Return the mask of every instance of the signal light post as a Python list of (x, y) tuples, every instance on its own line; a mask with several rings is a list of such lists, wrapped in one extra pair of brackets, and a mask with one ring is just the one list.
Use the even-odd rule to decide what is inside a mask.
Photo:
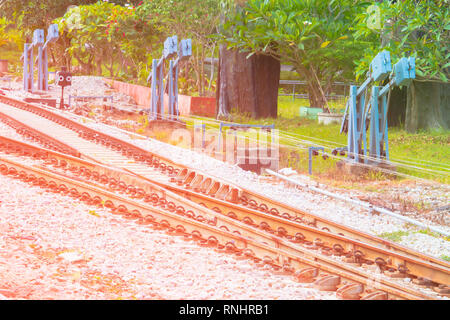
[(61, 98), (60, 103), (60, 109), (64, 109), (64, 87), (66, 86), (70, 86), (71, 84), (71, 73), (67, 71), (67, 67), (63, 66), (60, 71), (56, 73), (55, 82), (55, 84), (61, 86), (62, 88)]

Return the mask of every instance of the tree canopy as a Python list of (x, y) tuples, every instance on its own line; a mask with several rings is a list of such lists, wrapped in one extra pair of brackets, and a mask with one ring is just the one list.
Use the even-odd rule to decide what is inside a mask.
[[(60, 57), (64, 57), (69, 65), (73, 58), (82, 67), (84, 72), (102, 74), (107, 70), (109, 74), (127, 80), (146, 79), (150, 69), (151, 59), (160, 57), (165, 38), (176, 34), (180, 38), (193, 38), (193, 55), (188, 64), (189, 76), (184, 71), (180, 76), (181, 88), (204, 96), (214, 90), (213, 74), (206, 76), (204, 64), (206, 56), (217, 57), (217, 40), (219, 39), (231, 49), (237, 49), (249, 55), (268, 55), (293, 66), (301, 78), (308, 82), (311, 106), (326, 108), (327, 102), (325, 96), (335, 81), (353, 81), (356, 76), (363, 78), (370, 62), (377, 53), (383, 49), (390, 50), (393, 62), (404, 56), (416, 56), (417, 77), (429, 80), (447, 82), (450, 75), (449, 53), (450, 25), (448, 0), (394, 1), (385, 0), (374, 2), (359, 0), (201, 0), (39, 0), (0, 0), (0, 40), (4, 45), (6, 36), (21, 47), (24, 41), (30, 41), (32, 33), (37, 28), (45, 29), (55, 21), (60, 25), (61, 36), (51, 62), (61, 64)], [(18, 31), (15, 37), (10, 31), (13, 26)]]
[(298, 0), (294, 1), (276, 0), (269, 1), (261, 0), (249, 0), (242, 6), (237, 6), (234, 13), (228, 17), (221, 31), (223, 41), (227, 43), (230, 48), (235, 48), (255, 54), (263, 54), (270, 55), (292, 65), (299, 74), (308, 82), (311, 106), (318, 107), (323, 107), (327, 104), (323, 88), (323, 81), (326, 86), (337, 80), (352, 78), (354, 66), (353, 61), (363, 55), (365, 45), (364, 41), (355, 41), (351, 30), (357, 13), (367, 7), (366, 3), (354, 0), (336, 0), (332, 1), (310, 0)]
[(378, 52), (384, 49), (390, 51), (392, 60), (396, 61), (403, 56), (416, 56), (416, 73), (419, 78), (447, 82), (450, 76), (450, 36), (449, 1), (426, 0), (424, 1), (383, 1), (375, 5), (368, 11), (362, 11), (358, 14), (355, 35), (358, 40), (370, 38), (375, 38), (376, 41), (371, 41), (356, 69), (358, 75), (362, 74), (367, 70), (370, 62)]
[(90, 73), (94, 63), (97, 67), (97, 73), (102, 74), (101, 66), (106, 64), (111, 76), (116, 76), (118, 71), (126, 71), (127, 68), (118, 68), (114, 73), (114, 63), (120, 61), (126, 66), (131, 65), (136, 70), (142, 63), (147, 62), (147, 53), (153, 49), (162, 41), (163, 31), (160, 25), (160, 19), (156, 16), (147, 16), (133, 6), (122, 6), (112, 3), (100, 1), (90, 5), (77, 6), (69, 9), (61, 18), (55, 20), (58, 24), (63, 37), (69, 40), (64, 43), (66, 53), (76, 59), (80, 65), (84, 67), (86, 72)]

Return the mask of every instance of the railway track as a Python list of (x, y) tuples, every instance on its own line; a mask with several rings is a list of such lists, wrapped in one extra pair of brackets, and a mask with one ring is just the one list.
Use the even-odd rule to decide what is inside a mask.
[[(101, 182), (96, 185), (85, 181), (81, 177), (75, 179), (61, 173), (44, 169), (42, 166), (34, 166), (24, 165), (8, 156), (0, 156), (0, 173), (17, 178), (55, 193), (67, 194), (93, 205), (97, 205), (109, 208), (114, 214), (120, 214), (141, 224), (150, 224), (159, 229), (167, 229), (169, 234), (184, 236), (188, 240), (196, 240), (200, 245), (212, 247), (219, 251), (234, 254), (241, 258), (251, 259), (261, 266), (266, 265), (274, 268), (276, 272), (295, 276), (297, 281), (314, 283), (315, 287), (321, 290), (336, 291), (338, 296), (344, 299), (385, 299), (389, 298), (404, 299), (433, 299), (434, 297), (419, 290), (410, 288), (402, 284), (387, 278), (373, 279), (373, 275), (367, 270), (351, 265), (304, 248), (300, 245), (279, 237), (271, 235), (237, 221), (225, 217), (213, 223), (203, 216), (181, 212), (173, 212), (162, 198), (156, 203), (150, 200), (150, 205), (143, 201), (139, 202), (131, 196), (114, 192), (109, 184), (101, 188)], [(49, 158), (48, 164), (56, 164)], [(206, 212), (205, 208), (202, 213)]]
[[(444, 261), (418, 253), (398, 245), (354, 230), (266, 199), (233, 185), (221, 183), (217, 178), (206, 175), (197, 170), (179, 165), (133, 145), (84, 126), (72, 120), (47, 110), (23, 102), (0, 96), (0, 100), (17, 108), (2, 107), (0, 110), (9, 117), (9, 124), (15, 127), (18, 132), (27, 133), (27, 126), (31, 128), (42, 127), (47, 128), (45, 135), (62, 140), (67, 146), (79, 151), (79, 157), (91, 160), (88, 161), (47, 150), (45, 158), (41, 150), (41, 158), (60, 168), (69, 166), (72, 171), (96, 181), (92, 187), (99, 181), (113, 190), (118, 189), (136, 198), (146, 199), (154, 205), (163, 205), (169, 213), (184, 214), (208, 225), (220, 225), (222, 230), (232, 233), (277, 249), (292, 250), (297, 254), (301, 253), (316, 261), (320, 260), (322, 265), (326, 265), (325, 259), (337, 256), (342, 258), (340, 264), (347, 266), (347, 271), (358, 265), (376, 265), (392, 278), (411, 278), (418, 284), (431, 287), (440, 294), (448, 294), (449, 274), (449, 265)], [(310, 274), (310, 280), (318, 281), (317, 264), (308, 272), (296, 265), (292, 267), (292, 257), (268, 256), (266, 263), (288, 270), (293, 267), (302, 275)], [(12, 152), (35, 155), (39, 154), (38, 150), (31, 151), (33, 147), (4, 138), (0, 139), (3, 148)], [(359, 286), (350, 286), (350, 291), (361, 291), (358, 295), (362, 294), (361, 282), (355, 281)], [(291, 210), (280, 215), (274, 206), (269, 211), (269, 205), (277, 205), (282, 211)], [(259, 199), (261, 205), (255, 206), (254, 202), (246, 194)], [(399, 295), (395, 293), (388, 293), (394, 297), (413, 298)], [(46, 143), (57, 150), (61, 145)], [(100, 163), (119, 168), (113, 169), (100, 165)], [(43, 140), (34, 133), (30, 137)], [(266, 257), (259, 255), (262, 260)], [(11, 124), (11, 117), (15, 122)]]

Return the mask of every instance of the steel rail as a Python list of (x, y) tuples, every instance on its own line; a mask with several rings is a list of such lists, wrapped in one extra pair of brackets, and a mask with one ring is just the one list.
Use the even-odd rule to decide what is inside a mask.
[[(299, 269), (309, 274), (312, 267), (315, 271), (308, 277), (298, 277), (299, 281), (314, 281), (315, 286), (321, 290), (336, 291), (339, 297), (357, 299), (366, 292), (366, 287), (369, 282), (371, 287), (362, 298), (376, 296), (381, 298), (422, 299), (435, 299), (435, 297), (388, 279), (380, 278), (375, 281), (370, 273), (359, 268), (347, 265), (320, 254), (299, 247), (283, 239), (270, 236), (260, 233), (261, 237), (265, 237), (272, 245), (255, 240), (207, 223), (199, 221), (144, 204), (135, 201), (103, 189), (38, 168), (34, 168), (11, 160), (0, 157), (0, 173), (18, 178), (55, 192), (68, 193), (72, 196), (93, 204), (102, 205), (113, 210), (114, 213), (122, 214), (131, 219), (137, 219), (144, 224), (149, 223), (171, 230), (172, 234), (178, 233), (184, 235), (190, 234), (191, 238), (199, 241), (202, 245), (221, 248), (222, 250), (237, 253), (240, 257), (254, 258), (263, 263), (280, 268), (287, 274), (292, 274), (292, 268)], [(389, 296), (384, 295), (376, 289), (387, 292)]]
[[(357, 239), (364, 238), (364, 242), (368, 242), (366, 238), (368, 235), (363, 233), (346, 227), (319, 217), (301, 212), (299, 216), (299, 210), (294, 208), (287, 208), (292, 210), (295, 214), (294, 218), (290, 220), (295, 220), (300, 218), (302, 220), (309, 220), (306, 222), (322, 229), (331, 231), (329, 227), (333, 227), (333, 231), (339, 235), (340, 231), (344, 231), (346, 237), (348, 234), (353, 232), (353, 238)], [(186, 186), (190, 186), (190, 182), (191, 183), (195, 182), (195, 179), (199, 177), (204, 177), (194, 171), (190, 172), (185, 167), (180, 173), (177, 179), (173, 179), (178, 183), (180, 182)], [(443, 284), (448, 284), (448, 271), (446, 274), (437, 276), (434, 273), (426, 272), (422, 274), (419, 266), (419, 271), (414, 271), (418, 269), (417, 262), (414, 266), (413, 271), (416, 276), (420, 276), (421, 274), (427, 277), (431, 277), (435, 282)], [(214, 182), (210, 188), (207, 188), (206, 193), (212, 196), (219, 198), (220, 194), (223, 196), (220, 198), (227, 198), (223, 191), (227, 190), (224, 185), (222, 185), (216, 181)], [(382, 245), (388, 249), (393, 249), (399, 250), (400, 253), (404, 253), (405, 249), (400, 246), (382, 239), (371, 236), (370, 237), (372, 244), (377, 245)], [(419, 254), (420, 258), (424, 259), (426, 261), (433, 261), (434, 263), (441, 264), (448, 270), (448, 264), (441, 260), (429, 257), (425, 255)], [(280, 208), (287, 209), (283, 204), (274, 203), (272, 199), (262, 199), (265, 201), (274, 205)], [(398, 261), (398, 259), (390, 260), (391, 261), (398, 262), (396, 267), (398, 268), (398, 265), (406, 266), (405, 264), (406, 260), (402, 260), (403, 264)], [(229, 194), (231, 194), (238, 189), (235, 188), (230, 191), (228, 187)], [(308, 239), (313, 236), (309, 230), (308, 235)], [(162, 163), (158, 163), (157, 167), (162, 168)], [(16, 103), (21, 104), (27, 104), (16, 100)], [(38, 108), (35, 106), (31, 105), (27, 108)], [(251, 192), (246, 194), (250, 196), (255, 196)], [(254, 209), (261, 209), (261, 205), (255, 207)], [(252, 205), (251, 200), (255, 201), (251, 198), (248, 202)], [(266, 210), (262, 210), (267, 212), (268, 208), (266, 204)], [(387, 258), (389, 264), (392, 267), (391, 263), (389, 263), (389, 258)], [(445, 273), (445, 269), (440, 271)], [(355, 238), (354, 232), (357, 233)], [(271, 213), (274, 212), (271, 208)], [(256, 197), (257, 200), (261, 198)], [(337, 241), (336, 237), (333, 238)], [(60, 118), (58, 122), (61, 122)], [(201, 183), (204, 180), (200, 180)], [(376, 258), (382, 258), (381, 256)], [(408, 267), (411, 266), (408, 263)], [(409, 268), (409, 272), (412, 268)], [(242, 200), (243, 197), (239, 198)], [(196, 180), (199, 182), (199, 179)], [(205, 180), (207, 180), (205, 176)]]
[[(119, 169), (115, 169), (67, 155), (52, 151), (0, 136), (0, 151), (14, 152), (23, 155), (46, 160), (50, 164), (60, 168), (70, 166), (70, 171), (82, 172), (82, 176), (90, 177), (97, 171), (97, 177), (107, 176), (101, 180), (105, 184), (115, 180), (115, 185), (125, 183), (121, 190), (141, 190), (141, 199), (148, 193), (157, 193), (159, 197), (163, 197), (171, 205), (173, 210), (189, 210), (201, 213), (206, 220), (219, 222), (229, 229), (233, 228), (237, 230), (242, 228), (242, 224), (236, 226), (234, 221), (242, 221), (245, 225), (250, 226), (292, 241), (300, 242), (311, 249), (318, 250), (325, 254), (330, 254), (331, 250), (336, 254), (336, 248), (342, 248), (339, 254), (348, 256), (348, 261), (355, 262), (355, 252), (361, 252), (359, 259), (364, 263), (377, 263), (381, 269), (403, 266), (403, 270), (408, 270), (408, 274), (427, 278), (442, 284), (448, 285), (450, 269), (445, 267), (376, 247), (351, 239), (309, 226), (300, 224), (296, 221), (292, 221), (218, 199), (187, 189), (168, 184), (163, 186), (147, 178)], [(400, 274), (386, 271), (388, 275), (397, 276)], [(383, 262), (387, 264), (383, 266), (378, 264)], [(194, 200), (197, 204), (193, 204), (190, 200)]]
[(361, 251), (365, 261), (369, 260), (369, 263), (383, 263), (388, 268), (395, 269), (395, 272), (385, 272), (389, 275), (395, 276), (399, 275), (398, 269), (404, 270), (408, 269), (407, 274), (425, 278), (440, 284), (450, 285), (450, 264), (445, 261), (413, 250), (404, 246), (379, 238), (380, 242), (384, 243), (385, 247), (380, 247), (379, 243), (371, 244), (357, 240), (338, 234), (328, 232), (306, 224), (302, 224), (299, 220), (289, 220), (279, 216), (276, 216), (236, 204), (232, 204), (226, 201), (208, 196), (204, 194), (181, 188), (177, 186), (166, 184), (165, 188), (178, 194), (182, 194), (186, 197), (209, 208), (218, 209), (225, 215), (230, 216), (247, 224), (255, 226), (274, 234), (288, 238), (299, 238), (310, 243), (314, 247), (319, 243), (320, 247), (331, 248), (343, 248), (348, 254), (349, 261), (355, 259), (350, 252)]
[(78, 157), (80, 157), (80, 153), (75, 149), (59, 140), (54, 138), (19, 121), (7, 115), (0, 111), (0, 118), (2, 118), (3, 122), (13, 128), (17, 128), (19, 132), (18, 133), (25, 136), (39, 138), (39, 140), (42, 144), (46, 144), (62, 152)]

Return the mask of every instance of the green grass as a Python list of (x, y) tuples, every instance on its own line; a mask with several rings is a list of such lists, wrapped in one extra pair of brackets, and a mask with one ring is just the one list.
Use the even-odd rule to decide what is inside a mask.
[(440, 257), (442, 260), (449, 261), (450, 261), (450, 257), (445, 255), (443, 255)]
[[(423, 234), (436, 238), (440, 238), (445, 240), (446, 241), (450, 241), (450, 239), (447, 237), (442, 236), (436, 233), (429, 230), (408, 231), (404, 231), (400, 230), (400, 231), (391, 232), (387, 232), (379, 234), (378, 233), (378, 237), (398, 243), (401, 242), (402, 238), (411, 234)], [(442, 254), (441, 259), (448, 261), (450, 261), (450, 257), (443, 255)]]
[(450, 241), (450, 237), (442, 236), (439, 234), (428, 229), (424, 229), (416, 232), (414, 233), (419, 233), (423, 234), (437, 238), (442, 238), (447, 241)]
[(385, 239), (395, 242), (400, 242), (403, 237), (409, 235), (409, 232), (403, 231), (395, 231), (397, 232), (393, 232), (389, 233), (387, 232), (379, 234), (378, 236)]

